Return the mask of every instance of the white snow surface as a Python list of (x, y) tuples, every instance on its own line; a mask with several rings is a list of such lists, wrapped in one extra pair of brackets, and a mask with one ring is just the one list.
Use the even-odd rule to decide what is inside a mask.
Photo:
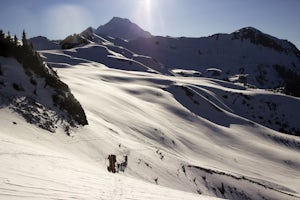
[[(81, 156), (76, 157), (71, 150), (81, 146), (80, 143), (85, 141), (76, 140), (69, 138), (62, 134), (54, 136), (42, 130), (37, 129), (26, 123), (8, 109), (1, 110), (0, 151), (0, 199), (6, 200), (25, 199), (59, 199), (63, 200), (72, 199), (98, 199), (102, 200), (121, 199), (136, 200), (161, 199), (166, 200), (177, 199), (194, 200), (198, 199), (205, 200), (212, 200), (218, 198), (207, 197), (171, 189), (144, 182), (136, 179), (117, 174), (110, 174), (101, 168), (99, 164), (85, 159)], [(16, 125), (12, 124), (11, 120), (17, 123)]]
[[(149, 56), (138, 55), (127, 49), (109, 42), (104, 38), (97, 36), (98, 42), (67, 50), (46, 50), (40, 51), (43, 57), (51, 66), (56, 68), (61, 79), (68, 85), (85, 110), (90, 125), (71, 130), (71, 136), (67, 136), (62, 130), (53, 134), (26, 123), (22, 118), (2, 104), (0, 111), (0, 138), (1, 145), (0, 158), (1, 165), (0, 178), (0, 199), (47, 199), (212, 199), (208, 196), (233, 199), (300, 199), (300, 138), (275, 131), (277, 124), (268, 124), (273, 130), (265, 126), (269, 119), (276, 119), (279, 124), (287, 121), (291, 127), (299, 128), (299, 117), (300, 99), (260, 89), (250, 89), (240, 85), (211, 78), (195, 77), (169, 76), (165, 67)], [(195, 62), (191, 59), (178, 58), (171, 61), (174, 57), (162, 52), (185, 51), (175, 42), (186, 39), (170, 39), (174, 46), (164, 46), (165, 39), (155, 38), (148, 40), (150, 49), (154, 46), (153, 54), (163, 57), (162, 61), (171, 65), (181, 60), (191, 63), (178, 63), (178, 65), (193, 66)], [(123, 162), (124, 155), (128, 155), (128, 165), (124, 172), (115, 175), (107, 172), (108, 154), (116, 154), (118, 162)], [(232, 61), (217, 60), (208, 50), (212, 63), (204, 68), (219, 68), (224, 71), (219, 65), (223, 63), (230, 68)], [(261, 60), (265, 59), (272, 64), (271, 56), (278, 54), (270, 50), (266, 59), (263, 55), (265, 48), (261, 48)], [(226, 44), (227, 37), (220, 35), (220, 54), (234, 52), (221, 48), (221, 43)], [(199, 56), (203, 55), (203, 49), (193, 49)], [(191, 70), (181, 71), (190, 74)], [(290, 56), (282, 54), (282, 58)]]
[[(220, 91), (253, 95), (264, 94), (276, 99), (273, 93), (262, 90), (250, 90), (228, 83), (206, 78), (174, 77), (146, 72), (137, 72), (112, 69), (95, 62), (87, 62), (63, 68), (57, 68), (59, 75), (69, 86), (86, 111), (89, 125), (73, 130), (70, 137), (59, 131), (55, 134), (47, 132), (27, 123), (15, 113), (4, 107), (1, 111), (1, 157), (1, 196), (5, 199), (34, 199), (56, 198), (61, 199), (204, 199), (209, 197), (189, 193), (197, 193), (231, 199), (299, 199), (300, 171), (300, 139), (295, 136), (288, 136), (259, 125), (236, 114), (219, 95)], [(120, 163), (126, 154), (129, 161), (124, 173), (116, 174), (109, 174), (106, 169), (107, 163), (106, 157), (110, 154), (116, 154)], [(284, 101), (290, 101), (288, 97)], [(299, 102), (297, 98), (292, 99)], [(189, 96), (190, 91), (193, 95)]]
[[(103, 119), (96, 117), (90, 126), (74, 129), (71, 137), (66, 135), (62, 127), (58, 128), (55, 134), (40, 128), (34, 124), (30, 124), (20, 115), (13, 110), (7, 99), (12, 97), (19, 93), (17, 97), (30, 96), (32, 88), (28, 83), (25, 73), (21, 66), (15, 59), (0, 57), (2, 75), (0, 77), (1, 84), (0, 111), (0, 199), (6, 200), (23, 199), (58, 199), (62, 200), (69, 199), (99, 199), (103, 200), (120, 199), (136, 200), (157, 199), (167, 200), (176, 199), (183, 199), (188, 200), (195, 199), (212, 200), (218, 198), (208, 197), (203, 195), (195, 194), (189, 191), (185, 192), (179, 189), (173, 189), (162, 186), (156, 185), (152, 182), (138, 179), (130, 174), (112, 174), (106, 171), (107, 162), (106, 157), (108, 152), (117, 153), (130, 153), (131, 148), (125, 149), (126, 145), (133, 144), (132, 149), (145, 148), (153, 149), (153, 148), (134, 141), (123, 142), (122, 147), (118, 143), (125, 139), (113, 136), (116, 134), (112, 128), (107, 132), (107, 126), (103, 124)], [(11, 82), (15, 82), (23, 86), (24, 90), (18, 92), (9, 89)], [(52, 93), (46, 89), (39, 88), (38, 92)], [(92, 102), (97, 104), (96, 99)], [(45, 102), (48, 100), (44, 100), (40, 102)], [(92, 119), (94, 115), (90, 115)]]

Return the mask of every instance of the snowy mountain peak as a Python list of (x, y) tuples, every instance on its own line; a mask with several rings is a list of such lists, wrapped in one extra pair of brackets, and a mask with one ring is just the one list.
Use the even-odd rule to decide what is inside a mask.
[(250, 27), (245, 27), (238, 30), (237, 32), (245, 33), (246, 32), (261, 33), (263, 33), (261, 31), (254, 27), (248, 26)]
[(82, 36), (87, 39), (92, 40), (92, 37), (95, 31), (96, 30), (92, 27), (88, 27), (88, 28), (81, 32), (79, 35)]
[(88, 27), (88, 28), (81, 32), (81, 34), (93, 34), (95, 30), (93, 27)]
[(133, 23), (128, 19), (126, 18), (114, 17), (109, 21), (112, 23), (129, 23), (127, 24)]
[(133, 40), (139, 38), (150, 38), (151, 36), (150, 32), (145, 31), (136, 24), (131, 22), (129, 19), (121, 18), (117, 17), (113, 17), (108, 23), (97, 28), (95, 32), (97, 34), (103, 34), (128, 40)]
[(285, 53), (291, 52), (295, 53), (297, 55), (299, 51), (292, 43), (286, 40), (282, 40), (275, 37), (267, 34), (253, 27), (247, 27), (240, 29), (232, 33), (233, 37), (231, 38), (235, 39), (246, 40), (250, 40), (251, 43), (258, 45), (262, 45), (262, 46), (270, 48), (280, 52), (287, 52)]

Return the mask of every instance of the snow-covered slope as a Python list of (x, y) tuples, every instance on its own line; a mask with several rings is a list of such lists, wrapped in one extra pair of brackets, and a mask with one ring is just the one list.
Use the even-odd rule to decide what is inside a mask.
[[(79, 47), (90, 43), (94, 43), (105, 46), (105, 48), (116, 52), (127, 58), (141, 63), (145, 65), (149, 68), (155, 67), (155, 70), (165, 74), (171, 72), (175, 69), (197, 71), (196, 76), (212, 77), (222, 80), (226, 80), (243, 84), (253, 87), (267, 89), (274, 89), (283, 88), (284, 93), (296, 96), (300, 96), (299, 80), (300, 78), (300, 51), (289, 41), (279, 39), (264, 33), (252, 27), (246, 27), (228, 34), (215, 34), (209, 37), (193, 38), (188, 38), (184, 37), (178, 38), (155, 36), (132, 36), (129, 41), (120, 38), (128, 39), (128, 34), (134, 34), (137, 32), (144, 32), (128, 20), (115, 17), (107, 24), (96, 29), (89, 28), (81, 33), (65, 38), (74, 41), (81, 41), (72, 43), (65, 45), (68, 47)], [(102, 28), (113, 31), (102, 32), (98, 30)], [(219, 73), (212, 73), (211, 69), (216, 69)], [(185, 75), (181, 73), (178, 75)]]
[(99, 26), (95, 31), (96, 34), (103, 34), (108, 35), (114, 37), (121, 38), (127, 40), (131, 40), (139, 38), (148, 38), (152, 36), (149, 32), (145, 31), (139, 27), (139, 26), (127, 19), (117, 17), (113, 17), (109, 22), (104, 25)]
[[(217, 79), (225, 79), (230, 86), (230, 82), (248, 88), (253, 88), (249, 83), (255, 84), (259, 87), (265, 88), (268, 85), (260, 86), (260, 81), (269, 84), (273, 84), (283, 82), (274, 68), (269, 65), (259, 65), (258, 67), (240, 68), (232, 73), (225, 72), (217, 68), (205, 68), (198, 70), (171, 69), (149, 56), (139, 55), (121, 46), (115, 44), (123, 40), (114, 40), (107, 37), (102, 37), (97, 35), (89, 29), (84, 32), (85, 38), (89, 38), (89, 44), (79, 46), (75, 48), (67, 50), (45, 50), (40, 52), (48, 63), (54, 67), (59, 67), (92, 62), (101, 63), (112, 68), (133, 71), (138, 71), (149, 72), (159, 74), (180, 76), (205, 77), (209, 77)], [(269, 95), (253, 95), (253, 98), (247, 94), (239, 93), (227, 93), (220, 89), (220, 94), (225, 104), (233, 110), (237, 114), (275, 130), (290, 134), (296, 135), (300, 135), (300, 125), (295, 121), (297, 114), (290, 112), (295, 105), (297, 108), (297, 103), (286, 104), (282, 102), (289, 97), (277, 94), (278, 98), (274, 98)], [(170, 62), (172, 59), (180, 61), (180, 57), (172, 57), (170, 54)], [(237, 65), (233, 65), (230, 69), (234, 71)], [(250, 74), (246, 73), (247, 69)], [(183, 58), (183, 62), (187, 62)], [(293, 69), (298, 71), (298, 68)]]
[[(90, 124), (74, 131), (71, 138), (62, 133), (50, 134), (30, 125), (10, 111), (1, 108), (1, 152), (1, 163), (8, 163), (2, 167), (2, 194), (9, 195), (15, 191), (22, 196), (27, 195), (28, 199), (35, 195), (46, 195), (68, 199), (72, 197), (87, 199), (99, 194), (99, 198), (108, 199), (117, 194), (115, 198), (123, 199), (132, 193), (138, 199), (157, 198), (157, 194), (166, 195), (168, 199), (176, 198), (171, 191), (149, 185), (147, 191), (142, 183), (131, 178), (183, 191), (232, 199), (295, 199), (299, 197), (300, 141), (297, 137), (284, 135), (261, 126), (230, 111), (216, 91), (222, 90), (234, 93), (268, 94), (273, 97), (272, 93), (261, 91), (249, 91), (244, 88), (211, 79), (202, 79), (166, 76), (142, 72), (133, 72), (111, 69), (97, 63), (87, 63), (65, 68), (56, 68), (62, 79), (67, 82), (84, 107)], [(117, 160), (121, 163), (124, 155), (128, 155), (128, 166), (121, 175), (108, 175), (106, 171), (106, 159), (109, 154), (117, 154)], [(182, 195), (189, 199), (197, 197), (176, 191), (174, 194)], [(66, 192), (71, 187), (72, 195)], [(65, 179), (71, 180), (66, 186)], [(201, 90), (207, 93), (201, 95)], [(190, 91), (195, 92), (191, 97)]]
[[(294, 136), (288, 136), (259, 125), (244, 116), (238, 105), (242, 105), (243, 100), (235, 97), (245, 96), (245, 101), (252, 98), (257, 102), (263, 99), (281, 102), (282, 106), (289, 105), (299, 108), (299, 99), (262, 90), (250, 89), (234, 84), (213, 79), (200, 78), (178, 77), (154, 73), (112, 69), (95, 61), (83, 60), (77, 63), (67, 63), (71, 60), (59, 59), (55, 56), (58, 52), (48, 51), (41, 52), (53, 66), (62, 66), (56, 70), (62, 79), (67, 82), (84, 107), (89, 122), (89, 126), (73, 131), (74, 134), (63, 143), (63, 149), (80, 160), (88, 160), (101, 171), (106, 171), (105, 159), (110, 154), (115, 154), (120, 163), (126, 154), (129, 160), (124, 175), (152, 183), (183, 191), (232, 199), (297, 199), (300, 190), (299, 186), (300, 179), (299, 175), (300, 165), (299, 155), (300, 145), (300, 139)], [(297, 117), (290, 107), (281, 107), (280, 112), (290, 116), (290, 123), (297, 124), (291, 120)], [(71, 57), (65, 50), (58, 53), (65, 58), (76, 59), (76, 53), (82, 49), (71, 49), (74, 53)], [(259, 107), (254, 110), (259, 111)]]
[[(80, 122), (79, 118), (85, 116), (84, 112), (81, 106), (71, 93), (67, 85), (60, 81), (54, 71), (50, 70), (47, 66), (45, 67), (48, 71), (47, 77), (42, 77), (30, 69), (25, 68), (12, 57), (0, 57), (0, 106), (3, 108), (9, 108), (23, 116), (26, 121), (54, 133), (58, 128), (65, 129), (68, 135), (70, 126), (75, 126), (85, 121), (86, 125), (86, 119)], [(52, 80), (52, 84), (48, 82)]]
[[(5, 156), (0, 158), (8, 163), (21, 163), (13, 167), (3, 166), (3, 193), (7, 197), (13, 190), (24, 196), (25, 192), (30, 196), (47, 194), (54, 198), (137, 199), (178, 199), (209, 198), (202, 195), (231, 199), (300, 199), (300, 138), (293, 135), (299, 135), (300, 126), (298, 122), (300, 105), (300, 99), (277, 92), (264, 89), (280, 86), (285, 80), (277, 74), (275, 65), (283, 67), (291, 73), (299, 73), (299, 64), (298, 51), (289, 43), (264, 34), (253, 28), (245, 28), (231, 34), (218, 34), (205, 38), (182, 38), (154, 37), (127, 41), (96, 33), (90, 28), (70, 39), (72, 43), (78, 37), (86, 41), (68, 49), (44, 50), (40, 52), (45, 61), (57, 70), (58, 74), (70, 87), (84, 108), (89, 122), (88, 126), (72, 129), (70, 137), (60, 132), (51, 135), (29, 124), (6, 108), (1, 108), (1, 141), (4, 147), (1, 151)], [(112, 154), (116, 155), (118, 164), (126, 163), (118, 174), (108, 174), (107, 169), (108, 162), (107, 157)], [(72, 196), (63, 192), (71, 187), (60, 177), (60, 173), (67, 174), (74, 186)], [(41, 189), (22, 176), (38, 179), (35, 183), (43, 185), (40, 180), (45, 170), (47, 177), (42, 179), (45, 186)], [(19, 158), (24, 155), (28, 156), (37, 167)], [(19, 172), (20, 164), (25, 163), (26, 170)], [(26, 148), (21, 145), (13, 148), (14, 143), (29, 144)], [(36, 144), (35, 150), (29, 149), (32, 143)], [(145, 182), (150, 183), (144, 187), (140, 186)], [(129, 192), (138, 195), (129, 197)], [(104, 192), (104, 185), (109, 186)]]
[[(300, 60), (299, 51), (290, 43), (286, 41), (280, 40), (262, 33), (255, 29), (242, 29), (230, 34), (216, 34), (210, 37), (194, 38), (187, 38), (153, 37), (145, 39), (140, 39), (127, 42), (118, 41), (120, 42), (115, 44), (122, 46), (138, 54), (150, 56), (171, 69), (176, 68), (195, 70), (199, 71), (205, 76), (206, 69), (211, 68), (221, 69), (222, 73), (214, 77), (223, 80), (230, 80), (230, 76), (241, 75), (245, 76), (244, 82), (260, 88), (274, 88), (284, 86), (284, 76), (277, 71), (276, 66), (283, 66), (287, 71), (291, 71), (300, 75)], [(245, 32), (249, 33), (248, 36)]]
[(91, 160), (87, 160), (85, 156), (81, 156), (76, 157), (73, 149), (77, 152), (89, 149), (80, 144), (84, 140), (73, 139), (62, 133), (56, 135), (52, 135), (27, 123), (21, 118), (10, 110), (6, 109), (0, 109), (0, 164), (0, 199), (7, 200), (26, 199), (30, 200), (35, 199), (62, 199), (89, 200), (94, 199), (109, 200), (113, 199), (144, 200), (158, 199), (167, 200), (175, 199), (194, 200), (198, 199), (203, 200), (213, 200), (217, 198), (208, 197), (180, 191), (158, 186), (135, 179), (119, 175), (110, 174), (103, 169), (103, 167), (96, 162)]
[[(79, 58), (78, 63), (85, 59), (101, 63), (114, 68), (127, 70), (144, 71), (181, 76), (208, 77), (239, 84), (251, 88), (256, 88), (269, 89), (296, 96), (300, 96), (300, 63), (299, 50), (291, 43), (285, 40), (281, 40), (264, 33), (252, 27), (247, 27), (229, 34), (216, 34), (209, 37), (195, 38), (183, 38), (159, 37), (141, 38), (127, 42), (121, 39), (117, 39), (104, 35), (96, 35), (94, 28), (89, 28), (77, 36), (82, 37), (89, 41), (86, 47), (82, 44), (76, 48), (76, 53), (72, 50), (64, 53), (74, 58)], [(299, 135), (299, 126), (294, 123), (290, 123), (291, 115), (283, 113), (277, 114), (276, 106), (282, 107), (279, 102), (263, 99), (254, 100), (246, 104), (244, 99), (236, 106), (241, 106), (238, 110), (239, 114), (245, 117), (275, 130), (290, 134)], [(47, 60), (51, 60), (53, 55), (43, 52)], [(235, 104), (235, 100), (225, 102), (228, 104)], [(259, 114), (258, 110), (263, 111), (268, 114)], [(238, 94), (237, 98), (241, 99), (245, 97)]]

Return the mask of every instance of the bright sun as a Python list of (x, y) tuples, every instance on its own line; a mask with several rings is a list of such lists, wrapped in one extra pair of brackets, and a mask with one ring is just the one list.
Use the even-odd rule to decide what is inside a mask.
[(142, 25), (144, 29), (149, 29), (152, 27), (153, 23), (153, 13), (156, 3), (157, 0), (136, 0), (135, 8), (136, 12), (133, 12), (131, 18), (136, 20), (137, 23)]
[(146, 6), (149, 7), (150, 7), (151, 1), (152, 0), (145, 0), (146, 2)]
[(148, 12), (151, 10), (151, 0), (145, 0), (145, 7)]

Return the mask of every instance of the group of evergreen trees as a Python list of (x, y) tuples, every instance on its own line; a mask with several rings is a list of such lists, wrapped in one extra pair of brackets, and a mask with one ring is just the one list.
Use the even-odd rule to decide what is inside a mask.
[(47, 73), (47, 70), (45, 66), (43, 66), (43, 62), (41, 58), (38, 53), (34, 50), (32, 44), (29, 44), (29, 43), (26, 38), (26, 34), (24, 30), (22, 36), (22, 42), (18, 41), (16, 34), (13, 39), (9, 34), (5, 35), (1, 29), (0, 32), (0, 56), (9, 57), (14, 57), (17, 61), (21, 63), (25, 69), (29, 69), (33, 71), (38, 75), (42, 77), (46, 77)]
[(55, 105), (59, 106), (61, 110), (66, 110), (69, 115), (78, 123), (82, 125), (88, 124), (84, 111), (79, 103), (72, 94), (69, 89), (67, 85), (60, 80), (54, 71), (46, 66), (38, 53), (34, 49), (31, 43), (28, 42), (25, 31), (23, 31), (22, 37), (22, 41), (18, 41), (18, 37), (11, 38), (10, 34), (6, 34), (0, 29), (0, 56), (7, 57), (14, 57), (18, 62), (22, 64), (27, 74), (31, 75), (33, 73), (42, 78), (45, 78), (46, 83), (44, 87), (49, 86), (55, 89), (56, 94), (53, 95), (53, 101)]

